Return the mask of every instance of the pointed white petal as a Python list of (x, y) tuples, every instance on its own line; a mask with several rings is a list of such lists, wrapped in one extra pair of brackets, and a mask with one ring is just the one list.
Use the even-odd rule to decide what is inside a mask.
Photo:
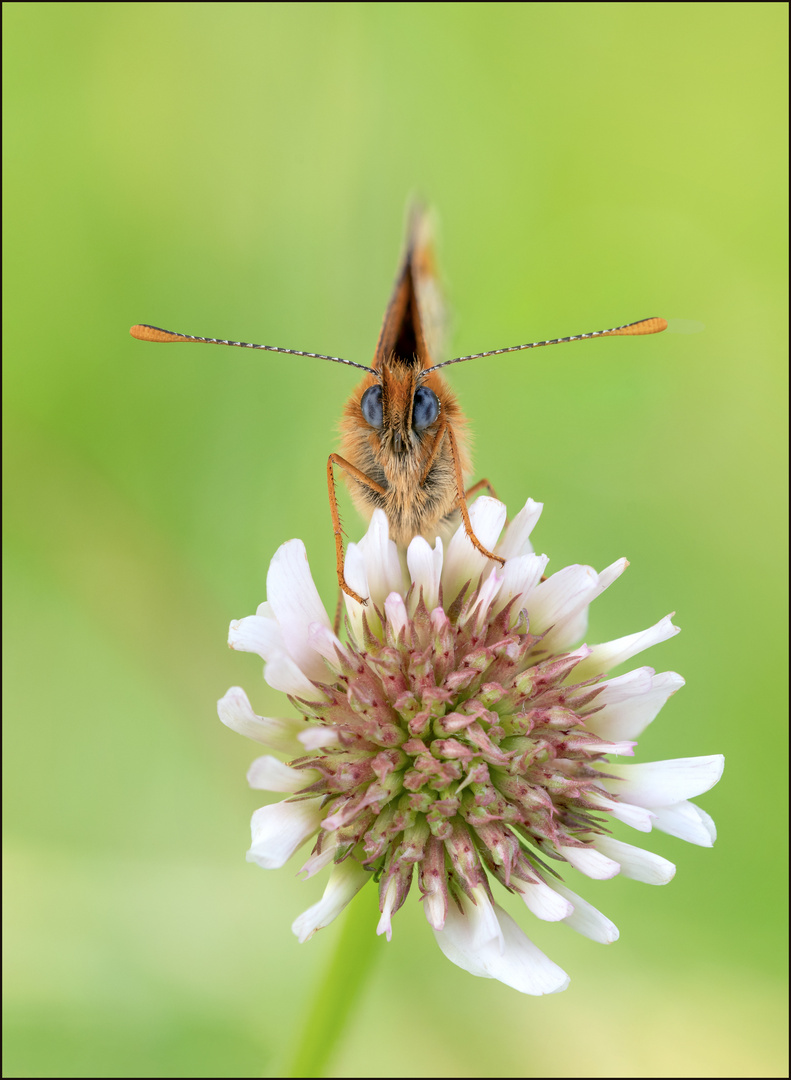
[[(310, 645), (318, 653), (331, 665), (338, 665), (338, 650), (343, 656), (347, 652), (341, 641), (330, 628), (321, 624), (311, 623), (308, 629), (308, 637)], [(331, 681), (331, 677), (328, 672), (324, 681)]]
[(544, 954), (524, 933), (505, 910), (495, 904), (495, 908), (505, 940), (505, 948), (501, 958), (495, 955), (490, 958), (490, 969), (495, 978), (523, 993), (533, 995), (560, 993), (568, 987), (570, 980), (567, 974)]
[(294, 793), (307, 787), (319, 779), (320, 773), (313, 769), (296, 769), (289, 766), (270, 755), (265, 755), (254, 760), (247, 772), (247, 780), (250, 787), (259, 790)]
[(398, 893), (398, 882), (394, 876), (388, 884), (385, 893), (380, 919), (376, 929), (377, 936), (386, 935), (386, 939), (389, 943), (392, 937), (392, 931), (391, 918), (393, 907), (396, 901)]
[[(293, 658), (286, 651), (272, 653), (265, 664), (264, 669), (264, 679), (272, 688), (297, 697), (313, 700), (320, 696), (316, 688)], [(322, 682), (330, 681), (331, 677), (329, 670), (323, 664)]]
[(302, 876), (302, 880), (307, 880), (333, 862), (338, 840), (337, 834), (329, 834), (322, 837), (322, 848), (321, 852), (311, 854), (297, 873)]
[(238, 620), (233, 620), (230, 624), (228, 638), (228, 646), (235, 650), (256, 653), (265, 660), (272, 652), (285, 650), (285, 645), (280, 627), (274, 619), (255, 615)]
[(620, 870), (619, 864), (591, 846), (580, 848), (568, 846), (558, 845), (557, 849), (567, 860), (574, 867), (582, 873), (591, 878), (599, 880), (609, 879), (617, 875)]
[(592, 646), (590, 656), (575, 669), (573, 675), (576, 682), (607, 672), (648, 648), (669, 639), (681, 630), (672, 624), (672, 616), (668, 615), (648, 629), (610, 642)]
[(251, 821), (252, 844), (246, 856), (247, 861), (254, 862), (266, 869), (281, 868), (300, 846), (319, 829), (322, 813), (322, 798), (316, 798), (293, 803), (283, 802), (263, 807), (254, 812)]
[[(462, 523), (449, 542), (442, 573), (443, 597), (446, 604), (451, 603), (464, 583), (469, 580), (475, 585), (483, 572), (494, 564), (475, 548), (467, 536)], [(474, 534), (485, 549), (492, 552), (501, 531), (507, 515), (506, 507), (500, 501), (487, 497), (479, 497), (470, 508), (469, 513)]]
[(255, 714), (244, 690), (238, 687), (231, 687), (218, 703), (218, 714), (220, 719), (226, 726), (248, 738), (264, 744), (276, 750), (295, 756), (304, 752), (297, 736), (305, 729), (304, 721), (296, 718), (282, 719), (265, 718)]
[(445, 611), (441, 608), (437, 607), (430, 613), (430, 622), (434, 630), (438, 633), (445, 632), (450, 625), (450, 621)]
[(344, 591), (343, 598), (348, 618), (355, 636), (359, 639), (362, 635), (363, 613), (366, 613), (370, 625), (375, 622), (376, 626), (380, 628), (378, 620), (369, 599), (369, 591), (365, 557), (358, 544), (351, 542), (347, 546), (344, 559), (344, 575), (347, 585), (365, 600), (369, 600), (366, 605), (361, 605)]
[(503, 945), (502, 951), (497, 937), (480, 942), (470, 919), (470, 910), (475, 908), (466, 897), (462, 897), (463, 915), (454, 903), (450, 903), (443, 931), (434, 931), (439, 946), (448, 959), (473, 975), (496, 979), (525, 994), (536, 995), (560, 992), (568, 986), (568, 976), (536, 947), (502, 908), (494, 904), (494, 911), (501, 930)]
[(642, 807), (625, 802), (619, 802), (608, 798), (602, 795), (591, 794), (590, 798), (614, 818), (639, 831), (650, 832), (652, 828), (652, 822), (655, 815), (650, 811)]
[(473, 939), (476, 944), (480, 944), (484, 942), (495, 941), (499, 951), (502, 952), (504, 943), (501, 927), (496, 914), (495, 907), (490, 900), (486, 890), (482, 885), (472, 887), (472, 892), (475, 903), (475, 913), (472, 917), (475, 924), (475, 934)]
[(338, 745), (340, 741), (337, 729), (316, 725), (311, 727), (306, 727), (297, 737), (301, 745), (300, 751), (306, 750), (310, 752), (330, 746)]
[(544, 633), (550, 628), (566, 620), (585, 604), (585, 598), (592, 593), (599, 577), (591, 566), (579, 565), (572, 565), (563, 568), (550, 576), (533, 590), (528, 608), (532, 633)]
[(593, 840), (595, 847), (604, 855), (620, 864), (621, 874), (625, 877), (645, 883), (659, 885), (668, 883), (673, 878), (676, 869), (674, 864), (656, 854), (622, 842), (608, 836), (598, 835)]
[(711, 847), (716, 839), (716, 827), (712, 818), (703, 810), (692, 802), (683, 801), (674, 805), (656, 809), (654, 827), (663, 832), (699, 846)]
[(644, 667), (602, 683), (603, 689), (592, 705), (601, 709), (585, 721), (588, 730), (610, 740), (638, 738), (656, 716), (668, 698), (684, 685), (683, 677), (674, 672), (655, 673), (651, 667)]
[(322, 899), (295, 919), (292, 925), (292, 932), (297, 936), (300, 943), (304, 943), (318, 930), (330, 924), (341, 912), (371, 877), (354, 859), (349, 858), (333, 867)]
[[(358, 545), (359, 550), (364, 558), (367, 577), (369, 602), (381, 610), (388, 595), (393, 592), (406, 593), (405, 582), (396, 544), (390, 539), (387, 518), (383, 510), (377, 509), (373, 514), (367, 532)], [(366, 596), (365, 592), (359, 595)]]
[(423, 897), (424, 911), (427, 920), (432, 928), (437, 931), (442, 930), (444, 926), (448, 908), (447, 896), (445, 890), (438, 886), (432, 891), (425, 893)]
[(423, 537), (415, 537), (410, 543), (407, 553), (407, 563), (411, 579), (415, 586), (413, 594), (413, 609), (418, 603), (421, 587), (423, 592), (424, 604), (429, 612), (438, 606), (438, 597), (443, 561), (443, 550), (441, 538), (437, 537), (434, 549)]
[(482, 629), (487, 617), (489, 610), (499, 593), (503, 579), (502, 573), (496, 565), (489, 576), (485, 578), (479, 591), (478, 597), (475, 603), (469, 611), (466, 622), (471, 618), (477, 621), (477, 630)]
[(529, 498), (524, 506), (509, 524), (506, 529), (503, 539), (496, 549), (496, 553), (507, 560), (532, 553), (533, 549), (529, 537), (543, 510), (543, 505)]
[(515, 600), (513, 607), (513, 617), (515, 622), (520, 610), (528, 606), (530, 596), (539, 582), (548, 562), (547, 555), (526, 554), (509, 559), (501, 571), (502, 583), (494, 608), (495, 613), (501, 611), (511, 599)]
[(637, 745), (637, 741), (626, 741), (612, 742), (604, 740), (600, 742), (594, 740), (587, 744), (588, 751), (597, 752), (617, 756), (634, 756), (634, 749)]
[(584, 899), (576, 894), (562, 883), (556, 881), (552, 887), (573, 905), (573, 913), (563, 920), (570, 928), (594, 941), (604, 944), (608, 944), (618, 940), (619, 932), (615, 924)]
[(585, 597), (581, 597), (576, 607), (566, 618), (559, 620), (542, 642), (542, 646), (556, 652), (566, 650), (578, 642), (585, 636), (588, 626), (588, 616), (590, 604), (597, 598), (622, 574), (629, 564), (625, 558), (621, 558), (599, 573), (594, 587)]
[(384, 606), (386, 618), (396, 636), (406, 627), (409, 617), (403, 597), (397, 592), (391, 592), (384, 602)]
[(569, 901), (559, 894), (556, 889), (542, 882), (533, 883), (512, 877), (511, 882), (530, 911), (539, 918), (546, 921), (561, 921), (573, 913), (573, 906)]
[(475, 976), (491, 978), (480, 955), (481, 947), (473, 945), (474, 928), (466, 913), (460, 912), (452, 899), (448, 906), (442, 930), (434, 930), (436, 940), (443, 954), (453, 963)]
[(603, 770), (612, 775), (616, 778), (602, 777), (601, 784), (607, 790), (618, 795), (622, 801), (649, 808), (669, 806), (701, 794), (711, 789), (720, 780), (724, 766), (724, 757), (720, 755), (703, 756), (633, 764), (607, 763)]
[(330, 628), (330, 621), (317, 591), (311, 575), (304, 544), (296, 539), (281, 545), (271, 561), (267, 575), (267, 599), (281, 630), (287, 651), (306, 676), (317, 681), (327, 681), (328, 675), (324, 662), (308, 642), (308, 628), (311, 623), (320, 623)]
[(560, 652), (568, 649), (582, 638), (587, 630), (588, 610), (591, 603), (622, 574), (628, 565), (627, 560), (622, 558), (598, 574), (592, 567), (579, 565), (566, 567), (539, 584), (532, 592), (528, 605), (531, 631), (537, 633), (548, 631), (541, 645), (542, 651)]

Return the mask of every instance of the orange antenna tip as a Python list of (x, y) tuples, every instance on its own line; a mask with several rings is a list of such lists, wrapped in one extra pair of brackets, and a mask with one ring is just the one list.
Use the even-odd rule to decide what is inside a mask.
[(645, 335), (658, 333), (667, 329), (668, 323), (664, 318), (658, 317), (652, 317), (616, 329), (610, 332), (613, 336), (620, 335)]
[(188, 337), (145, 324), (136, 324), (130, 328), (130, 335), (139, 340), (158, 342), (175, 342), (190, 341)]

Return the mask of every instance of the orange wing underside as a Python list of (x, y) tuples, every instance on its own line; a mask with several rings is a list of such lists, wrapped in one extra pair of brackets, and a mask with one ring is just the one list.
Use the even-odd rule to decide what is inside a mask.
[(437, 277), (433, 243), (433, 232), (431, 218), (421, 206), (414, 206), (410, 212), (405, 250), (391, 299), (386, 312), (376, 349), (373, 366), (377, 371), (393, 356), (408, 366), (418, 366), (419, 371), (439, 361), (444, 342), (445, 309)]

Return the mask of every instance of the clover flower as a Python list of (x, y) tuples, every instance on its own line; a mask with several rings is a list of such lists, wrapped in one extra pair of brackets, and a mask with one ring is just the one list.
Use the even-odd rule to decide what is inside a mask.
[(471, 509), (472, 527), (484, 546), (506, 559), (502, 568), (483, 558), (460, 528), (446, 547), (415, 537), (404, 556), (389, 539), (386, 516), (377, 510), (361, 543), (347, 546), (346, 581), (370, 603), (365, 607), (345, 596), (348, 642), (336, 637), (312, 579), (303, 542), (294, 539), (277, 550), (267, 575), (267, 598), (254, 615), (231, 623), (229, 645), (262, 656), (266, 682), (289, 696), (302, 718), (276, 719), (256, 716), (243, 689), (231, 688), (218, 704), (220, 719), (229, 727), (291, 758), (288, 764), (269, 754), (254, 761), (247, 778), (255, 789), (286, 793), (284, 801), (254, 811), (249, 859), (265, 868), (280, 868), (304, 843), (314, 841), (302, 871), (307, 878), (331, 866), (324, 897), (296, 919), (292, 929), (302, 943), (331, 922), (370, 879), (378, 884), (381, 917), (376, 932), (391, 937), (393, 918), (415, 881), (439, 946), (451, 961), (474, 975), (493, 978), (530, 995), (565, 990), (569, 977), (536, 947), (493, 897), (493, 880), (517, 895), (538, 919), (561, 922), (598, 943), (618, 938), (614, 924), (563, 882), (568, 870), (599, 880), (620, 874), (652, 885), (670, 882), (676, 867), (664, 858), (611, 836), (611, 818), (644, 833), (657, 829), (700, 846), (711, 846), (717, 833), (709, 815), (688, 800), (717, 784), (724, 764), (720, 754), (628, 765), (612, 759), (633, 756), (636, 740), (684, 679), (644, 667), (607, 679), (609, 671), (678, 632), (668, 615), (650, 628), (604, 644), (584, 645), (589, 606), (628, 566), (623, 558), (598, 574), (589, 566), (571, 565), (544, 579), (547, 556), (534, 554), (529, 537), (543, 507), (530, 500), (504, 531), (506, 507), (495, 499), (479, 498)]

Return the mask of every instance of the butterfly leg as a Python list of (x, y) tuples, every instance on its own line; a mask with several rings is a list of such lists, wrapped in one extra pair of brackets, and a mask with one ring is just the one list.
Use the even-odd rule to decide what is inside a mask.
[[(469, 500), (470, 497), (478, 491), (485, 488), (493, 498), (497, 499), (498, 497), (491, 484), (487, 479), (482, 479), (470, 487), (465, 494), (465, 499)], [(542, 575), (541, 580), (542, 582), (547, 580), (547, 575)], [(506, 525), (508, 525), (509, 521), (506, 521)]]
[(488, 479), (481, 479), (469, 488), (465, 493), (465, 499), (469, 500), (471, 496), (484, 489), (488, 492), (491, 497), (499, 500), (499, 499), (492, 485)]
[(344, 564), (344, 557), (342, 531), (335, 487), (333, 464), (343, 468), (347, 473), (360, 483), (381, 495), (386, 495), (385, 489), (371, 479), (340, 455), (333, 453), (328, 457), (327, 470), (328, 492), (335, 539), (336, 555), (336, 569), (339, 587), (348, 595), (364, 606), (368, 601), (360, 596), (346, 583), (343, 570)]
[(473, 531), (468, 510), (465, 492), (463, 475), (456, 440), (451, 426), (447, 424), (446, 431), (449, 442), (455, 475), (458, 498), (458, 505), (462, 518), (466, 534), (475, 548), (487, 558), (504, 565), (505, 559), (487, 550), (480, 542)]
[(340, 634), (340, 630), (343, 606), (343, 591), (339, 586), (338, 593), (338, 597), (335, 614), (333, 622), (333, 631), (337, 638)]

